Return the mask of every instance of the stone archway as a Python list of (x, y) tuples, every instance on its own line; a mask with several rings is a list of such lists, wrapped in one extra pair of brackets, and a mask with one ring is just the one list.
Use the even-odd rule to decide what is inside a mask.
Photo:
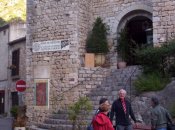
[[(127, 29), (128, 33), (128, 38), (129, 38), (136, 43), (133, 44), (136, 44), (140, 46), (142, 46), (142, 44), (152, 43), (153, 36), (152, 13), (152, 9), (153, 8), (146, 6), (141, 5), (139, 9), (138, 6), (132, 7), (121, 12), (124, 14), (119, 14), (118, 20), (116, 37), (119, 37), (118, 33), (123, 29)], [(135, 58), (132, 54), (128, 54), (131, 56), (128, 64), (133, 65), (133, 64), (137, 64), (135, 60)], [(137, 46), (134, 45), (131, 45), (133, 48)], [(140, 8), (143, 7), (142, 9)]]

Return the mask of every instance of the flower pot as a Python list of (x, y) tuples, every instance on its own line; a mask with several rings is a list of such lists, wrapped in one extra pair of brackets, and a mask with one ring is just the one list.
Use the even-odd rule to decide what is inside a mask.
[(26, 128), (24, 127), (14, 127), (14, 130), (26, 130)]
[(102, 53), (97, 53), (99, 54), (95, 54), (95, 66), (102, 66), (105, 62), (105, 55)]
[(121, 69), (126, 68), (126, 62), (122, 61), (120, 62), (118, 62), (118, 68)]

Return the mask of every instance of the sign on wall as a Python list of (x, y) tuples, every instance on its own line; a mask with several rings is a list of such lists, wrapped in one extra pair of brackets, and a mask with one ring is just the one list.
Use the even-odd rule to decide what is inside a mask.
[(26, 90), (26, 82), (23, 80), (18, 80), (16, 83), (16, 89), (18, 92), (22, 92)]
[(42, 52), (53, 51), (68, 50), (69, 50), (69, 44), (68, 40), (53, 40), (51, 41), (34, 42), (33, 44), (32, 47), (33, 52)]
[(48, 79), (35, 79), (35, 105), (38, 106), (48, 106)]

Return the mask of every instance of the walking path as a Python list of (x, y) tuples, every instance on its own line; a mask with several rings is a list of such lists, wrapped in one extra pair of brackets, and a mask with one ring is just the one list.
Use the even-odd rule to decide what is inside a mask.
[(0, 117), (0, 130), (12, 130), (12, 118), (8, 117), (3, 118), (5, 117)]

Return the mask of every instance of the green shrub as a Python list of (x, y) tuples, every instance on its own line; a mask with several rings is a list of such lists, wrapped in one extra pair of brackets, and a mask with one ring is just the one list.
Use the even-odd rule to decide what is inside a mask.
[(175, 40), (173, 40), (165, 44), (160, 47), (150, 47), (144, 48), (140, 50), (139, 49), (135, 51), (136, 53), (136, 57), (139, 64), (143, 67), (144, 73), (149, 73), (154, 71), (159, 72), (164, 75), (168, 72), (165, 71), (169, 69), (167, 68), (171, 63), (172, 60), (169, 60), (175, 57)]
[(140, 76), (136, 81), (135, 79), (134, 85), (136, 89), (138, 92), (153, 91), (157, 91), (163, 89), (169, 81), (169, 78), (162, 78), (161, 74), (157, 73), (152, 73), (148, 74), (144, 74)]
[(117, 52), (119, 55), (122, 61), (126, 61), (127, 63), (129, 51), (130, 49), (129, 45), (129, 41), (130, 39), (128, 37), (128, 33), (126, 29), (123, 29), (123, 31), (122, 29), (120, 33), (119, 31), (119, 38), (117, 40), (117, 44), (116, 48)]
[(16, 119), (18, 114), (18, 106), (12, 106), (10, 112), (12, 116)]
[(92, 109), (92, 105), (88, 98), (86, 97), (80, 97), (78, 101), (71, 105), (70, 106), (68, 110), (69, 110), (69, 118), (72, 122), (73, 128), (73, 130), (75, 130), (75, 125), (77, 125), (79, 130), (81, 129), (80, 126), (84, 124), (85, 126), (86, 122), (84, 122), (84, 120), (88, 115), (89, 113)]
[(108, 29), (105, 23), (104, 24), (102, 20), (99, 16), (94, 23), (93, 28), (88, 37), (86, 43), (86, 51), (89, 53), (105, 53), (109, 52), (107, 40), (107, 35)]
[(170, 65), (168, 69), (168, 72), (171, 77), (175, 77), (175, 63), (174, 63)]

